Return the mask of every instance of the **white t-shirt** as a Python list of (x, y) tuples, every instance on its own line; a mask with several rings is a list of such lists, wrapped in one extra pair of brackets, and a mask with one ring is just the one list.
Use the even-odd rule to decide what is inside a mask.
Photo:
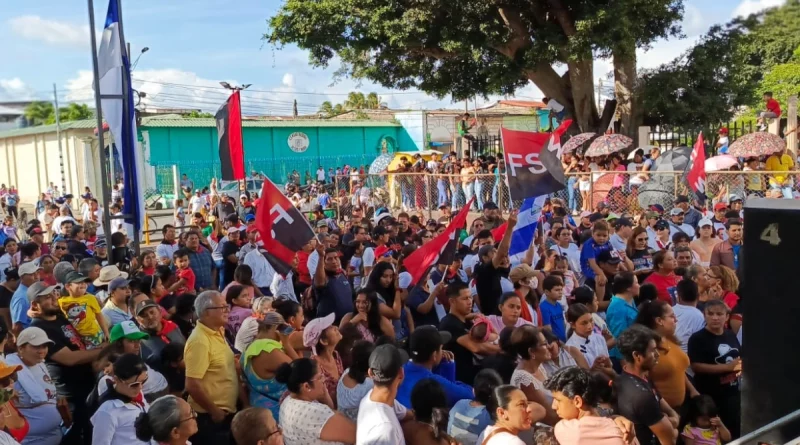
[(581, 256), (580, 248), (574, 243), (570, 243), (567, 248), (560, 247), (559, 245), (553, 245), (550, 249), (551, 251), (555, 251), (559, 253), (559, 255), (564, 256), (568, 259), (569, 265), (571, 270), (577, 274), (579, 274), (581, 270), (580, 261), (580, 254)]
[(593, 333), (587, 338), (581, 337), (573, 333), (567, 341), (565, 345), (575, 347), (579, 349), (586, 359), (590, 367), (593, 366), (594, 362), (598, 357), (603, 356), (608, 357), (609, 354), (606, 341), (600, 334)]
[(632, 185), (639, 185), (644, 182), (643, 178), (635, 174), (637, 172), (642, 170), (643, 163), (630, 162), (627, 167), (627, 171), (631, 173), (629, 176), (629, 183)]
[(191, 212), (194, 213), (200, 212), (203, 208), (205, 204), (206, 200), (201, 196), (193, 195), (189, 202)]
[[(96, 235), (100, 236), (104, 235), (103, 224), (103, 210), (99, 208), (93, 212), (94, 213), (95, 221), (93, 221), (97, 224)], [(92, 213), (88, 207), (82, 215), (84, 223), (91, 220)]]
[(471, 275), (474, 271), (475, 266), (478, 264), (479, 258), (477, 254), (472, 254), (465, 256), (465, 257), (462, 263), (462, 269), (467, 272)]
[(325, 171), (322, 169), (318, 169), (316, 173), (317, 179), (319, 181), (325, 181)]
[[(524, 441), (517, 436), (507, 432), (501, 432), (503, 433), (498, 433), (491, 437), (486, 445), (526, 445)], [(485, 437), (489, 435), (497, 427), (493, 426), (488, 426), (481, 434), (478, 438), (476, 444), (482, 444)]]
[(401, 426), (398, 420), (398, 415), (393, 407), (388, 405), (370, 400), (372, 390), (369, 391), (361, 401), (358, 412), (356, 445), (404, 445), (405, 441)]
[(703, 313), (695, 307), (686, 305), (676, 304), (673, 308), (677, 321), (675, 334), (680, 341), (680, 347), (684, 352), (688, 352), (688, 343), (690, 336), (701, 330), (705, 327), (705, 321)]
[(546, 108), (550, 109), (556, 112), (557, 113), (559, 113), (564, 110), (564, 106), (555, 100), (554, 99), (550, 99), (546, 106)]
[(370, 267), (374, 267), (375, 261), (375, 255), (374, 248), (370, 247), (366, 247), (362, 256), (363, 267), (365, 268)]
[(320, 439), (321, 432), (328, 420), (337, 413), (324, 404), (317, 402), (306, 402), (289, 396), (280, 404), (279, 423), (283, 431), (285, 445), (312, 445), (339, 444), (339, 442), (324, 441)]

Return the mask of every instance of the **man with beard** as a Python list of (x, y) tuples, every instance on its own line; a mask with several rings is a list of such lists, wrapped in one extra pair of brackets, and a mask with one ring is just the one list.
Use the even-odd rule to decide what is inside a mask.
[(92, 430), (86, 400), (88, 395), (94, 388), (95, 377), (91, 365), (107, 344), (101, 344), (97, 349), (87, 350), (75, 328), (66, 319), (58, 304), (61, 286), (48, 286), (42, 282), (36, 282), (28, 288), (27, 296), (31, 306), (32, 326), (44, 330), (51, 343), (47, 349), (45, 360), (50, 376), (55, 384), (59, 396), (65, 397), (72, 408), (73, 425), (61, 443), (90, 443), (92, 435)]
[(618, 337), (616, 345), (624, 359), (623, 372), (614, 380), (613, 385), (617, 397), (615, 411), (633, 422), (637, 439), (641, 445), (674, 444), (678, 435), (677, 429), (679, 417), (658, 394), (647, 379), (646, 375), (654, 368), (658, 361), (659, 355), (657, 343), (660, 339), (658, 335), (648, 328), (634, 324)]
[(485, 229), (492, 230), (500, 226), (505, 223), (505, 220), (502, 218), (500, 209), (498, 207), (495, 203), (490, 201), (484, 204), (483, 213), (483, 217), (485, 221)]
[(715, 245), (712, 250), (710, 262), (710, 266), (725, 266), (733, 270), (737, 270), (741, 253), (743, 237), (743, 222), (739, 219), (728, 219), (725, 225), (728, 239)]
[(407, 212), (401, 212), (397, 217), (397, 233), (396, 238), (397, 242), (401, 245), (407, 244), (410, 240), (414, 233), (414, 232), (410, 226), (410, 218)]
[(498, 300), (503, 293), (500, 279), (508, 273), (503, 265), (507, 263), (512, 233), (517, 221), (516, 213), (512, 213), (509, 217), (507, 230), (497, 248), (492, 245), (484, 245), (478, 252), (479, 263), (475, 267), (473, 275), (475, 280), (478, 297), (476, 302), (483, 313), (487, 315), (499, 315)]

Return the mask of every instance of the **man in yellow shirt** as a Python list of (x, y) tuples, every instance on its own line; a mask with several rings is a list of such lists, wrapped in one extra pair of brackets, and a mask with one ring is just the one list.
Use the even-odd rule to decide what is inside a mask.
[[(790, 171), (794, 166), (794, 162), (791, 156), (786, 153), (786, 148), (771, 155), (766, 161), (765, 170), (773, 172), (779, 172)], [(770, 188), (781, 191), (785, 199), (793, 199), (793, 195), (792, 191), (793, 181), (791, 177), (787, 175), (776, 174), (769, 177)]]
[(233, 352), (225, 340), (224, 327), (228, 320), (229, 308), (224, 297), (218, 291), (204, 291), (197, 296), (194, 305), (199, 322), (189, 337), (185, 346), (184, 359), (186, 367), (186, 389), (189, 394), (189, 403), (197, 413), (198, 432), (190, 439), (194, 445), (211, 445), (227, 443), (232, 419), (235, 413), (239, 389), (238, 379)]

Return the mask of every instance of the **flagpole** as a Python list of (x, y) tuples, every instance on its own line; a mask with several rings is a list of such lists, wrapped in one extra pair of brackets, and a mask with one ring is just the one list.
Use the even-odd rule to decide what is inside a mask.
[(91, 47), (93, 68), (93, 85), (95, 97), (96, 114), (98, 137), (98, 147), (100, 163), (101, 177), (101, 192), (104, 204), (103, 209), (103, 227), (109, 249), (114, 248), (111, 239), (111, 235), (109, 214), (110, 200), (110, 190), (107, 182), (108, 168), (106, 164), (102, 109), (102, 102), (100, 88), (99, 66), (96, 41), (94, 9), (93, 0), (87, 0), (88, 5)]
[[(131, 64), (130, 56), (124, 35), (123, 18), (121, 0), (116, 0), (117, 7), (120, 48), (124, 61), (127, 57), (128, 64), (123, 63), (121, 67), (122, 73), (122, 90), (123, 126), (130, 126), (131, 131), (129, 143), (133, 144), (136, 136), (133, 132), (133, 127), (131, 124), (133, 117), (130, 112), (130, 90), (131, 86), (128, 83), (130, 62)], [(139, 215), (128, 211), (137, 207), (133, 201), (129, 203), (125, 203), (126, 211), (124, 216), (133, 221), (133, 243), (135, 252), (138, 257), (140, 251), (140, 231), (137, 223), (139, 219)], [(123, 178), (128, 178), (126, 187), (136, 181), (138, 174), (135, 152), (137, 149), (134, 144), (131, 162), (133, 162), (133, 171), (130, 171), (130, 164), (127, 172), (123, 164)], [(124, 154), (120, 159), (124, 165)], [(124, 142), (122, 147), (117, 147), (121, 150), (124, 150)], [(138, 199), (137, 197), (131, 195), (132, 199)], [(112, 164), (114, 159), (112, 155)]]

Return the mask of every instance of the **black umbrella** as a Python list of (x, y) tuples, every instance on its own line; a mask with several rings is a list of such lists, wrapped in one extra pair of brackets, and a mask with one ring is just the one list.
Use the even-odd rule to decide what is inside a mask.
[[(683, 180), (685, 175), (685, 171), (690, 159), (692, 148), (683, 146), (666, 151), (655, 161), (653, 170), (654, 174), (651, 175), (650, 179), (641, 185), (638, 192), (638, 198), (640, 206), (645, 209), (654, 204), (659, 204), (665, 208), (671, 208), (676, 194), (676, 188), (675, 173), (670, 174), (667, 172), (680, 172), (679, 183)], [(664, 172), (660, 174), (657, 172)]]

